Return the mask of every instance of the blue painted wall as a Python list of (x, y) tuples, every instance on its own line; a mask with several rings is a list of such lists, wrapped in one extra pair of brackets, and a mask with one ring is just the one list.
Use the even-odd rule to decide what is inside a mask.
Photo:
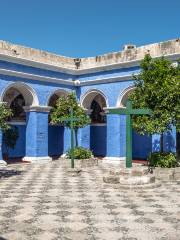
[(138, 159), (136, 160), (143, 159), (147, 159), (148, 156), (152, 149), (152, 136), (145, 135), (141, 135), (139, 134), (135, 131), (133, 131), (132, 138), (132, 147), (133, 151), (132, 153), (133, 159)]
[(48, 132), (48, 150), (49, 156), (59, 156), (63, 154), (64, 146), (64, 127), (62, 126), (57, 126), (49, 125)]
[[(10, 157), (22, 157), (26, 155), (37, 156), (58, 155), (67, 151), (70, 147), (70, 131), (69, 129), (56, 126), (48, 126), (48, 114), (44, 113), (33, 113), (27, 117), (27, 123), (30, 122), (27, 126), (27, 130), (25, 125), (18, 125), (20, 136), (14, 150), (10, 150)], [(125, 116), (107, 115), (107, 125), (106, 129), (102, 127), (88, 126), (79, 130), (78, 137), (79, 145), (92, 149), (96, 155), (104, 155), (112, 157), (124, 157), (126, 151), (125, 120)], [(0, 75), (0, 94), (11, 84), (17, 82), (22, 82), (34, 89), (39, 101), (39, 105), (46, 106), (49, 98), (56, 90), (62, 89), (68, 91), (76, 90), (77, 96), (79, 100), (87, 91), (94, 89), (100, 90), (106, 97), (109, 108), (117, 106), (118, 98), (125, 89), (133, 85), (133, 81), (129, 80), (110, 83), (96, 84), (78, 87), (49, 82), (45, 82), (10, 76)], [(139, 67), (124, 68), (120, 69), (87, 74), (83, 74), (79, 76), (75, 76), (68, 74), (32, 67), (25, 66), (0, 60), (0, 68), (43, 76), (53, 77), (65, 80), (73, 80), (77, 79), (81, 81), (87, 81), (104, 78), (122, 77), (130, 74), (134, 74), (139, 71)], [(134, 132), (133, 137), (133, 158), (145, 158), (150, 150), (157, 151), (159, 150), (159, 135), (153, 135), (152, 138), (140, 136)], [(173, 129), (172, 133), (164, 133), (164, 147), (166, 151), (175, 151), (175, 129)], [(47, 139), (44, 141), (41, 139)]]
[[(14, 149), (10, 149), (9, 152), (9, 156), (10, 158), (19, 157), (21, 158), (25, 156), (25, 152), (26, 140), (26, 125), (16, 125), (17, 129), (18, 127), (19, 138), (17, 140), (16, 145)], [(6, 152), (4, 143), (3, 145), (3, 153), (5, 153)]]
[(26, 156), (29, 157), (44, 157), (48, 156), (48, 113), (46, 112), (37, 112), (31, 111), (33, 112), (27, 112), (26, 115), (26, 123), (27, 121), (26, 128)]
[[(164, 133), (164, 139), (163, 143), (164, 151), (169, 152), (176, 152), (176, 130), (174, 126), (171, 132), (168, 132)], [(152, 151), (155, 152), (159, 152), (160, 150), (160, 135), (158, 134), (154, 134), (152, 137)]]
[(106, 156), (107, 152), (107, 126), (95, 126), (91, 125), (90, 128), (90, 148), (95, 156)]

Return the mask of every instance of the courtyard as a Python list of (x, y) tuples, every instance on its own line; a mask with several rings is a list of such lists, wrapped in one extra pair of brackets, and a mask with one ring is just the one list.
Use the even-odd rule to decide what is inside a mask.
[(112, 168), (117, 168), (119, 165), (113, 165), (106, 162), (100, 162), (98, 166), (86, 168), (77, 176), (73, 176), (68, 171), (68, 165), (67, 161), (58, 160), (44, 164), (13, 164), (0, 170), (0, 239), (11, 240), (95, 240), (148, 240), (161, 239), (178, 240), (180, 233), (180, 182), (174, 182), (162, 183), (160, 187), (149, 189), (122, 189), (115, 184), (113, 185), (103, 183), (103, 175)]

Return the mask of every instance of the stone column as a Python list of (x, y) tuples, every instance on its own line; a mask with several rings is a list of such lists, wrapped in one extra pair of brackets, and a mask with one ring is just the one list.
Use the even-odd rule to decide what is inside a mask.
[(63, 154), (66, 154), (67, 152), (71, 147), (71, 132), (70, 128), (64, 127), (64, 143)]
[(126, 120), (125, 116), (113, 114), (107, 114), (107, 154), (106, 159), (111, 160), (125, 160), (126, 142), (126, 137), (125, 139), (126, 133)]
[(26, 155), (23, 159), (24, 161), (35, 162), (37, 161), (44, 162), (50, 161), (51, 159), (48, 155), (48, 115), (51, 108), (52, 107), (42, 106), (31, 106), (29, 107), (24, 107), (24, 108), (26, 112)]
[(85, 148), (90, 149), (90, 125), (87, 125), (87, 126), (78, 130), (79, 132), (78, 131), (78, 136), (79, 146), (81, 146)]
[[(91, 124), (88, 125), (83, 128), (80, 128), (78, 131), (78, 140), (79, 146), (81, 146), (85, 148), (90, 149), (91, 145), (90, 147), (90, 132)], [(90, 109), (86, 109), (86, 114), (90, 116), (88, 117), (90, 117), (92, 110)]]
[(3, 133), (1, 129), (0, 130), (0, 167), (5, 166), (8, 164), (3, 160), (2, 146), (3, 142)]

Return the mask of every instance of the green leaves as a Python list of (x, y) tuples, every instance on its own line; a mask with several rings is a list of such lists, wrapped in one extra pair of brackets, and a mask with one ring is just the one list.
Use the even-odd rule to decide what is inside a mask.
[(0, 128), (4, 131), (5, 131), (10, 128), (8, 124), (7, 125), (7, 120), (11, 117), (12, 117), (13, 114), (11, 109), (4, 103), (0, 103)]
[(61, 118), (69, 118), (70, 116), (70, 108), (74, 109), (73, 110), (74, 117), (76, 117), (80, 119), (72, 124), (75, 129), (81, 128), (89, 124), (90, 124), (90, 119), (87, 115), (84, 109), (80, 106), (79, 106), (74, 93), (70, 93), (66, 96), (63, 96), (58, 99), (56, 104), (53, 108), (50, 115), (50, 119), (51, 123), (55, 124), (60, 123), (67, 127), (70, 127), (70, 122), (61, 122)]
[(149, 164), (149, 166), (153, 167), (157, 167), (168, 168), (177, 167), (178, 165), (178, 163), (174, 154), (172, 153), (167, 153), (163, 152), (165, 153), (153, 152), (155, 153), (151, 153), (148, 158)]
[(133, 127), (141, 134), (149, 133), (150, 134), (157, 133), (161, 133), (170, 129), (171, 131), (172, 125), (176, 125), (177, 131), (180, 131), (179, 123), (180, 119), (180, 68), (178, 67), (175, 68), (170, 61), (164, 58), (152, 59), (150, 55), (146, 55), (144, 59), (141, 63), (141, 71), (138, 76), (134, 76), (135, 83), (136, 89), (131, 93), (130, 98), (132, 101), (134, 108), (148, 108), (152, 110), (152, 116), (133, 116)]
[(14, 149), (14, 148), (16, 144), (16, 142), (19, 136), (18, 128), (15, 126), (14, 126), (10, 127), (11, 128), (5, 130), (4, 135), (3, 141), (4, 141), (6, 148), (7, 154), (9, 150), (9, 148)]
[(81, 147), (76, 147), (73, 149), (69, 149), (67, 152), (67, 157), (70, 158), (72, 157), (72, 153), (74, 157), (76, 159), (88, 159), (93, 157), (92, 151), (88, 149)]

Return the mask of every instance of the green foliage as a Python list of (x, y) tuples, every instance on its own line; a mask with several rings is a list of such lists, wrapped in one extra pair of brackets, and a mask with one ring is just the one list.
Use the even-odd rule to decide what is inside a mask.
[(15, 126), (13, 127), (11, 127), (5, 130), (3, 137), (3, 140), (5, 144), (6, 150), (7, 154), (8, 153), (10, 148), (13, 149), (14, 149), (14, 148), (16, 144), (16, 142), (19, 136), (18, 128)]
[(138, 76), (134, 76), (135, 84), (136, 88), (135, 89), (130, 96), (134, 108), (148, 108), (152, 110), (152, 116), (144, 115), (139, 115), (133, 116), (133, 127), (141, 134), (149, 133), (147, 134), (161, 133), (165, 131), (171, 131), (172, 125), (176, 125), (177, 131), (180, 131), (180, 72), (180, 67), (174, 67), (171, 62), (163, 57), (156, 59), (151, 59), (150, 55), (146, 55), (144, 59), (141, 63), (141, 71)]
[(92, 151), (91, 151), (88, 149), (81, 147), (76, 147), (75, 146), (74, 151), (70, 149), (69, 151), (68, 149), (67, 156), (68, 158), (72, 158), (72, 153), (74, 153), (73, 156), (74, 154), (74, 159), (88, 159), (92, 157), (93, 157)]
[(87, 115), (85, 111), (78, 103), (76, 97), (74, 93), (71, 93), (66, 96), (63, 96), (58, 99), (56, 104), (53, 108), (50, 115), (50, 119), (51, 123), (57, 124), (58, 123), (62, 123), (64, 126), (69, 127), (70, 127), (70, 122), (61, 122), (60, 118), (69, 118), (70, 116), (70, 108), (72, 108), (74, 116), (74, 117), (79, 118), (79, 120), (73, 123), (73, 128), (77, 129), (80, 128), (81, 128), (89, 124), (90, 124), (90, 119)]
[(7, 124), (7, 120), (11, 117), (12, 117), (13, 114), (11, 110), (6, 104), (2, 103), (0, 103), (0, 129), (4, 131), (7, 131), (5, 130), (9, 129), (9, 125)]
[(178, 166), (178, 165), (175, 155), (173, 153), (169, 153), (163, 152), (165, 153), (153, 152), (155, 153), (151, 153), (148, 158), (149, 164), (152, 167), (156, 167), (169, 168)]

